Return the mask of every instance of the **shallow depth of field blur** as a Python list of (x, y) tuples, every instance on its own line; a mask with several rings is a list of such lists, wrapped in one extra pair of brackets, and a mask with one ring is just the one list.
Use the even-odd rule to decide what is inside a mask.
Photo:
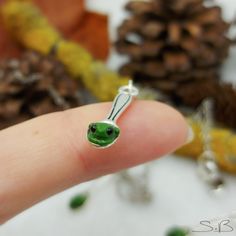
[[(58, 7), (55, 0), (31, 0), (43, 11), (42, 16), (50, 20), (47, 26), (40, 20), (32, 20), (32, 27), (19, 16), (18, 33), (14, 32), (15, 23), (11, 24), (8, 17), (10, 13), (5, 10), (5, 21), (0, 21), (0, 129), (43, 114), (99, 101), (112, 100), (119, 86), (125, 83), (129, 77), (134, 76), (144, 99), (154, 99), (164, 101), (179, 109), (192, 119), (197, 109), (195, 102), (209, 91), (217, 105), (217, 110), (214, 114), (213, 137), (214, 142), (214, 134), (218, 134), (213, 150), (216, 154), (216, 162), (225, 184), (222, 189), (213, 192), (208, 183), (199, 176), (197, 157), (193, 149), (200, 146), (198, 142), (191, 146), (153, 162), (122, 173), (107, 176), (75, 187), (48, 199), (27, 210), (0, 227), (0, 236), (78, 236), (103, 236), (107, 235), (120, 236), (134, 235), (139, 236), (165, 236), (168, 229), (176, 226), (185, 226), (191, 229), (198, 229), (202, 232), (192, 232), (188, 235), (236, 235), (236, 229), (236, 175), (236, 156), (234, 130), (236, 126), (236, 105), (236, 91), (234, 91), (236, 79), (236, 49), (232, 43), (220, 62), (213, 63), (207, 67), (206, 63), (218, 56), (216, 49), (221, 56), (224, 46), (223, 40), (221, 50), (213, 47), (199, 61), (204, 61), (204, 65), (189, 63), (191, 52), (176, 58), (169, 56), (179, 50), (179, 45), (171, 49), (165, 45), (165, 50), (169, 50), (161, 59), (156, 55), (150, 64), (150, 45), (155, 45), (155, 39), (150, 40), (144, 37), (143, 41), (148, 42), (143, 51), (131, 47), (121, 40), (122, 32), (118, 30), (122, 22), (131, 16), (123, 9), (128, 0), (85, 0), (84, 9), (80, 0), (58, 0)], [(213, 3), (222, 8), (222, 17), (227, 22), (233, 21), (236, 15), (235, 0), (218, 0)], [(70, 202), (76, 196), (86, 194), (86, 201), (77, 209), (71, 209)], [(193, 80), (201, 73), (201, 77), (206, 77), (207, 85), (195, 81), (191, 85), (191, 80), (187, 78), (187, 73), (192, 78), (191, 72), (194, 72)], [(227, 36), (235, 42), (235, 30), (232, 23), (232, 29), (228, 29)], [(220, 229), (220, 221), (229, 219), (230, 228)], [(222, 152), (234, 160), (230, 163), (221, 156)], [(182, 77), (178, 81), (173, 79), (172, 74), (180, 73)], [(133, 41), (139, 42), (140, 38), (134, 36), (135, 30), (130, 35)], [(142, 59), (143, 67), (137, 68), (140, 62), (139, 54), (146, 55)], [(234, 139), (228, 141), (224, 139), (225, 133), (230, 134)], [(100, 78), (99, 82), (94, 82), (94, 73)], [(204, 227), (200, 222), (213, 220)], [(1, 8), (9, 0), (0, 0)], [(223, 85), (215, 84), (214, 75), (217, 82), (222, 81)], [(194, 35), (198, 29), (190, 27)], [(131, 67), (120, 68), (130, 62)], [(63, 45), (68, 46), (69, 51), (63, 50)], [(21, 82), (26, 76), (29, 82)], [(162, 71), (167, 74), (160, 79)], [(224, 83), (229, 83), (232, 87), (228, 88)], [(196, 135), (201, 132), (197, 127)], [(73, 3), (77, 8), (69, 7)], [(38, 28), (34, 32), (34, 23)], [(151, 76), (141, 77), (146, 73)], [(164, 81), (168, 75), (168, 83)], [(27, 30), (23, 25), (29, 25)], [(173, 35), (178, 36), (173, 29)], [(163, 59), (167, 64), (161, 64)], [(68, 42), (75, 42), (72, 46)]]

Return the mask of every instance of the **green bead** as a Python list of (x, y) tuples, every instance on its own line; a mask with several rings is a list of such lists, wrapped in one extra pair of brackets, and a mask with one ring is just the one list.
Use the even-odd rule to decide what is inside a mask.
[(109, 146), (115, 142), (118, 137), (120, 133), (120, 129), (116, 126), (110, 123), (102, 122), (98, 122), (94, 123), (91, 123), (89, 126), (87, 134), (87, 137), (89, 141), (90, 142), (94, 145), (100, 147), (105, 147)]
[(185, 228), (178, 227), (175, 227), (171, 228), (171, 229), (167, 231), (166, 236), (187, 236), (189, 235), (189, 231)]
[(88, 198), (88, 194), (86, 193), (82, 193), (84, 194), (79, 194), (73, 197), (70, 201), (70, 208), (73, 209), (77, 209), (83, 206), (86, 202)]

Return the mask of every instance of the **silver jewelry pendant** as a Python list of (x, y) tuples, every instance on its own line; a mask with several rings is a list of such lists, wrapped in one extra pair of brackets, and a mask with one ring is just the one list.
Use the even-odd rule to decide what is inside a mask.
[(110, 146), (115, 143), (115, 142), (118, 138), (120, 134), (120, 129), (117, 125), (116, 122), (117, 120), (130, 104), (132, 102), (133, 98), (134, 97), (138, 95), (139, 91), (136, 87), (133, 86), (133, 84), (132, 80), (130, 80), (128, 85), (126, 86), (122, 86), (119, 90), (119, 92), (115, 99), (114, 99), (112, 107), (110, 112), (106, 119), (98, 122), (91, 123), (88, 128), (87, 134), (87, 138), (90, 143), (95, 146), (101, 148), (106, 148)]
[(221, 173), (217, 163), (215, 155), (212, 149), (212, 143), (211, 130), (213, 126), (213, 101), (210, 99), (205, 99), (202, 103), (202, 104), (199, 111), (198, 110), (197, 119), (198, 121), (201, 125), (201, 130), (203, 142), (203, 153), (199, 156), (198, 161), (198, 170), (201, 177), (212, 189), (217, 190), (221, 189), (224, 185), (224, 180)]

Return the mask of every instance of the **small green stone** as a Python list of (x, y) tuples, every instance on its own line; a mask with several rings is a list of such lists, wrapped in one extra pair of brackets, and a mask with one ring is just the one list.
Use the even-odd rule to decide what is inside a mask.
[(73, 197), (70, 201), (70, 208), (74, 210), (75, 209), (77, 209), (83, 206), (86, 202), (88, 198), (88, 194), (86, 193), (82, 193), (84, 194), (79, 194)]
[(167, 232), (166, 236), (187, 236), (189, 233), (187, 229), (185, 228), (178, 227), (174, 227), (169, 230)]

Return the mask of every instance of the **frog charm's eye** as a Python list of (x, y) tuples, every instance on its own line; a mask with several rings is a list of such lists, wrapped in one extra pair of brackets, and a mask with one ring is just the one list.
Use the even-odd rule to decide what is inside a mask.
[(130, 81), (128, 86), (124, 86), (119, 89), (119, 93), (116, 97), (113, 103), (113, 105), (110, 113), (106, 119), (102, 121), (90, 124), (87, 133), (87, 138), (90, 143), (97, 147), (104, 148), (108, 147), (115, 143), (120, 134), (120, 130), (118, 126), (116, 125), (116, 121), (123, 112), (129, 105), (132, 101), (133, 96), (137, 96), (139, 90), (132, 85), (132, 81)]
[(96, 124), (91, 124), (89, 127), (89, 132), (95, 133), (96, 131)]
[(110, 136), (112, 135), (114, 130), (113, 129), (112, 127), (108, 127), (106, 131), (107, 135)]

